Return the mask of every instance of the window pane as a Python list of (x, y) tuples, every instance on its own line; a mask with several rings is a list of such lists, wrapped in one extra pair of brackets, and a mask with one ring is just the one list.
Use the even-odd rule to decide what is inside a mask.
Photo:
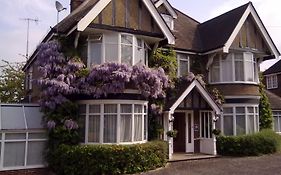
[(39, 142), (37, 141), (35, 142), (29, 142), (28, 145), (27, 161), (27, 165), (42, 165), (44, 164), (44, 160), (43, 155), (45, 149), (46, 143), (47, 142), (41, 142), (43, 141)]
[(3, 166), (6, 167), (11, 167), (24, 166), (25, 154), (25, 142), (16, 142), (14, 143), (5, 143), (4, 158)]
[(216, 121), (215, 125), (216, 129), (220, 129), (221, 131), (221, 117)]
[(2, 106), (1, 109), (1, 116), (2, 120), (1, 121), (2, 129), (26, 129), (24, 117), (23, 114), (24, 116), (23, 112), (24, 112), (22, 107), (12, 106), (13, 107), (6, 106)]
[(252, 114), (253, 112), (254, 114), (254, 107), (247, 107), (247, 112)]
[(85, 123), (86, 119), (85, 121), (86, 116), (84, 115), (80, 115), (78, 120), (79, 132), (78, 130), (79, 134), (80, 138), (81, 136), (81, 141), (84, 142), (85, 142)]
[(233, 69), (232, 58), (232, 54), (230, 54), (226, 57), (228, 58), (222, 59), (222, 73), (223, 71), (222, 76), (222, 81), (226, 82), (233, 81)]
[(224, 134), (227, 135), (233, 135), (233, 116), (224, 115), (223, 117), (224, 125)]
[(117, 105), (115, 104), (105, 104), (104, 107), (104, 113), (117, 113)]
[(118, 61), (118, 54), (116, 53), (120, 52), (118, 50), (118, 46), (116, 41), (116, 44), (113, 44), (105, 43), (105, 62), (113, 62), (117, 63)]
[(255, 127), (254, 119), (254, 115), (248, 115), (247, 118), (247, 123), (248, 127), (247, 125), (247, 130), (248, 134), (254, 133)]
[(226, 107), (224, 108), (223, 109), (223, 113), (226, 114), (233, 114), (233, 108), (231, 107)]
[(6, 133), (5, 135), (5, 139), (8, 140), (21, 140), (26, 139), (26, 133)]
[(135, 129), (134, 134), (134, 141), (141, 141), (142, 139), (142, 115), (135, 115), (134, 118), (134, 125)]
[(137, 113), (142, 113), (142, 105), (134, 105), (134, 112)]
[(48, 138), (47, 133), (43, 132), (41, 133), (29, 133), (28, 136), (29, 139), (47, 139)]
[(100, 129), (100, 116), (98, 115), (90, 115), (89, 118), (89, 125), (88, 140), (90, 142), (99, 143)]
[(123, 142), (130, 142), (132, 139), (132, 115), (121, 115), (120, 130), (120, 138), (121, 136), (120, 141)]
[(97, 65), (102, 63), (101, 59), (102, 43), (100, 42), (91, 42), (89, 43), (90, 45), (90, 49), (89, 62), (90, 68), (93, 65)]
[(116, 139), (117, 135), (116, 137), (117, 127), (117, 116), (115, 115), (104, 115), (104, 143), (116, 143)]
[(246, 134), (245, 121), (245, 116), (243, 115), (236, 115), (236, 135), (241, 135)]
[(133, 37), (130, 35), (121, 35), (121, 43), (123, 44), (132, 45), (133, 41)]
[(86, 112), (86, 105), (79, 105), (79, 114), (85, 114)]
[(148, 124), (147, 121), (148, 123), (147, 119), (147, 115), (144, 115), (144, 139), (147, 140), (147, 126)]
[(132, 47), (132, 46), (122, 45), (121, 48), (121, 63), (128, 64), (128, 65), (132, 65), (133, 52)]
[(121, 104), (121, 113), (132, 113), (132, 105), (131, 104), (127, 105), (129, 104)]
[(211, 81), (214, 82), (219, 82), (220, 80), (220, 71), (219, 67), (220, 69), (219, 58), (217, 57), (215, 58), (214, 59), (213, 64), (211, 68)]
[(44, 128), (42, 121), (43, 117), (43, 114), (44, 113), (40, 112), (40, 108), (38, 107), (27, 107), (25, 106), (24, 108), (26, 120), (28, 129), (39, 129)]
[(244, 67), (243, 58), (243, 54), (235, 54), (235, 80), (238, 81), (244, 81)]
[(274, 131), (279, 132), (279, 128), (278, 117), (274, 117)]
[(246, 81), (249, 81), (253, 82), (254, 80), (254, 71), (253, 62), (250, 62), (246, 61), (245, 64), (246, 70), (245, 68), (246, 73), (245, 71), (246, 79)]
[(236, 109), (236, 113), (243, 114), (245, 114), (245, 108), (243, 107), (237, 107)]
[(100, 113), (100, 105), (89, 105), (89, 113)]
[(189, 61), (187, 60), (180, 60), (179, 70), (180, 68), (179, 73), (180, 71), (180, 76), (182, 76), (187, 75), (189, 71), (188, 72)]
[(137, 39), (137, 41), (135, 49), (135, 54), (134, 63), (137, 64), (145, 64), (145, 56), (143, 43), (141, 39)]

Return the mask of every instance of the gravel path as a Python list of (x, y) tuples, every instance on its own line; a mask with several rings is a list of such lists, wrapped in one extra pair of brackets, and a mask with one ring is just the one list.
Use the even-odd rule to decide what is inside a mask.
[(210, 159), (194, 161), (177, 162), (173, 163), (169, 163), (166, 168), (161, 169), (157, 170), (147, 173), (143, 173), (142, 175), (281, 175), (281, 154), (275, 154), (273, 155), (269, 155), (257, 157), (251, 157), (237, 158), (229, 157)]

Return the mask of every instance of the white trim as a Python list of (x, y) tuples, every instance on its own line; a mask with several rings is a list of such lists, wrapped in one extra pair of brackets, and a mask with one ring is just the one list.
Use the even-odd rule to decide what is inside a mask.
[(224, 96), (225, 99), (259, 99), (262, 97), (258, 96)]
[(281, 73), (281, 71), (277, 73), (273, 73), (264, 75), (264, 77), (275, 75), (280, 75)]
[(252, 4), (253, 3), (250, 3), (247, 8), (231, 35), (227, 42), (226, 41), (224, 48), (223, 46), (223, 51), (226, 53), (228, 53), (230, 48), (232, 44), (242, 27), (245, 22), (250, 14), (252, 15), (256, 23), (269, 47), (271, 51), (277, 59), (280, 55), (277, 49), (265, 28), (261, 20), (255, 10)]
[(159, 13), (154, 5), (151, 0), (142, 0), (145, 5), (150, 12), (153, 18), (154, 18), (161, 30), (164, 34), (168, 40), (168, 43), (172, 45), (176, 44), (175, 43), (175, 37), (169, 28), (164, 20)]
[(86, 16), (85, 16), (78, 22), (77, 26), (77, 30), (80, 31), (84, 31), (89, 25), (102, 11), (111, 1), (112, 0), (101, 0), (99, 1), (98, 1), (94, 7), (88, 12)]
[(221, 113), (221, 109), (218, 106), (214, 101), (212, 98), (202, 86), (199, 81), (195, 79), (187, 88), (177, 100), (170, 108), (169, 110), (172, 114), (180, 104), (191, 91), (196, 87), (199, 92), (203, 97), (206, 101), (216, 113), (216, 114), (220, 114)]
[(155, 3), (156, 8), (159, 8), (163, 3), (164, 5), (169, 12), (171, 16), (175, 19), (177, 19), (177, 15), (178, 16), (174, 9), (173, 8), (167, 1), (168, 0), (159, 0), (159, 1)]

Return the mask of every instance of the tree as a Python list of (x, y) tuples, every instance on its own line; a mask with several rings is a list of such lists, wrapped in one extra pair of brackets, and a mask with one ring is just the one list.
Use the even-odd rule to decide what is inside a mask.
[(4, 65), (0, 66), (1, 70), (0, 81), (0, 101), (3, 103), (14, 103), (19, 102), (23, 99), (25, 94), (24, 89), (24, 82), (25, 74), (22, 70), (24, 63), (20, 62), (12, 63), (3, 60)]
[(259, 109), (260, 121), (260, 129), (272, 129), (273, 125), (272, 126), (273, 121), (273, 117), (272, 112), (270, 105), (269, 100), (265, 92), (265, 87), (263, 83), (262, 84), (263, 77), (261, 73), (260, 75), (260, 81), (259, 90), (261, 98), (260, 99)]

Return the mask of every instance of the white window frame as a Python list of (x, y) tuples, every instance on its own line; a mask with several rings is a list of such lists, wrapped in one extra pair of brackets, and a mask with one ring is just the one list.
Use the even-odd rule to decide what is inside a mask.
[[(212, 73), (213, 65), (211, 65), (209, 73), (209, 80), (210, 84), (258, 84), (259, 82), (258, 73), (258, 69), (257, 60), (258, 59), (254, 58), (254, 54), (250, 52), (239, 53), (235, 52), (237, 53), (229, 53), (228, 57), (229, 56), (230, 56), (232, 60), (232, 80), (227, 81), (223, 81), (223, 80), (222, 76), (224, 72), (222, 70), (222, 55), (219, 55), (219, 58), (213, 58), (215, 59), (219, 59), (219, 81), (216, 82), (212, 81)], [(244, 80), (242, 81), (236, 81), (235, 68), (235, 55), (238, 54), (243, 54), (243, 64), (244, 76)], [(246, 55), (251, 55), (252, 57), (252, 61), (253, 71), (253, 81), (246, 81), (247, 76), (246, 73), (247, 68), (245, 65), (246, 62), (250, 62), (246, 60)]]
[[(28, 147), (28, 143), (37, 142), (46, 142), (47, 145), (47, 132), (44, 130), (27, 130), (29, 131), (24, 130), (20, 130), (18, 131), (2, 131), (0, 132), (1, 138), (1, 147), (0, 166), (0, 171), (16, 170), (23, 169), (24, 169), (43, 168), (47, 166), (46, 164), (31, 165), (27, 165)], [(25, 143), (24, 160), (24, 166), (6, 167), (4, 167), (4, 157), (5, 147), (5, 143), (16, 143), (19, 142), (23, 142)], [(5, 139), (6, 135), (7, 134), (25, 134), (25, 139), (15, 139), (7, 140)], [(42, 138), (34, 139), (29, 138), (29, 135), (32, 134), (37, 134), (35, 133), (46, 134), (46, 138)], [(42, 156), (43, 158), (43, 154), (42, 152)]]
[[(86, 105), (86, 113), (82, 113), (78, 115), (82, 116), (81, 115), (86, 117), (85, 120), (85, 139), (83, 143), (81, 144), (121, 144), (123, 145), (141, 143), (145, 143), (147, 142), (148, 130), (148, 103), (147, 101), (135, 100), (85, 100), (77, 102), (80, 105)], [(104, 131), (104, 105), (108, 105), (106, 104), (116, 104), (117, 106), (117, 124), (116, 139), (116, 143), (104, 143), (103, 133)], [(121, 139), (120, 135), (121, 115), (123, 115), (126, 113), (121, 113), (121, 104), (130, 105), (132, 105), (132, 113), (130, 113), (130, 114), (132, 118), (131, 122), (132, 126), (131, 130), (132, 134), (132, 137), (130, 142), (121, 142), (120, 139)], [(89, 123), (89, 116), (91, 115), (100, 115), (100, 129), (99, 142), (97, 143), (88, 141)], [(139, 115), (141, 114), (142, 116), (142, 137), (141, 141), (135, 141), (134, 138), (135, 127), (134, 126), (134, 115)], [(101, 111), (100, 109), (100, 113), (94, 114), (90, 114), (89, 111), (89, 106), (92, 105), (100, 105)], [(135, 105), (142, 105), (142, 113), (135, 113), (134, 108)], [(145, 121), (145, 116), (146, 118), (146, 124)], [(146, 126), (146, 132), (145, 129), (145, 124)], [(116, 115), (115, 112), (114, 115)]]
[[(200, 120), (199, 118), (200, 126), (200, 138), (204, 138), (208, 139), (213, 137), (212, 131), (213, 129), (213, 111), (200, 111)], [(207, 134), (206, 133), (206, 124), (208, 129)], [(204, 118), (204, 121), (202, 121), (202, 114)], [(207, 119), (207, 124), (206, 121), (206, 117)], [(202, 132), (204, 133), (202, 136)], [(204, 128), (203, 126), (204, 124)]]
[(278, 78), (277, 74), (273, 74), (271, 75), (267, 75), (265, 76), (266, 78), (267, 89), (274, 89), (278, 88)]
[[(236, 108), (244, 108), (245, 110), (245, 115), (244, 113), (245, 119), (245, 134), (251, 134), (247, 131), (249, 131), (248, 121), (247, 119), (249, 115), (253, 115), (254, 117), (254, 133), (258, 132), (259, 130), (259, 105), (255, 104), (225, 104), (224, 103), (223, 108), (232, 108), (233, 110), (232, 116), (233, 118), (233, 135), (235, 136), (237, 135), (236, 118)], [(220, 128), (219, 128), (224, 134), (224, 116), (223, 114), (220, 118)], [(248, 107), (249, 107), (253, 108), (254, 112), (255, 113), (249, 113), (248, 111)], [(224, 115), (226, 115), (231, 116), (230, 112)]]
[[(135, 49), (139, 49), (138, 43), (137, 40), (140, 39), (142, 43), (142, 49), (141, 47), (143, 54), (142, 52), (143, 57), (142, 59), (144, 60), (143, 64), (147, 65), (148, 60), (147, 62), (148, 57), (146, 53), (147, 49), (145, 42), (142, 38), (139, 38), (132, 34), (126, 33), (104, 33), (99, 35), (103, 36), (101, 38), (102, 49), (101, 47), (101, 64), (102, 64), (106, 63), (105, 56), (107, 50), (106, 49), (105, 37), (110, 34), (116, 35), (117, 39), (118, 37), (117, 41), (109, 42), (106, 43), (109, 44), (113, 44), (117, 45), (118, 49), (118, 53), (116, 53), (118, 63), (122, 63), (122, 54), (121, 56), (122, 49), (122, 45), (126, 45), (128, 44), (121, 43), (121, 39), (122, 35), (132, 36), (133, 38), (132, 45), (128, 45), (128, 46), (132, 46), (132, 61), (131, 65), (135, 65), (136, 63), (135, 64), (136, 57), (135, 59), (136, 54), (135, 53)], [(92, 66), (90, 65), (91, 57), (90, 59), (91, 53), (91, 49), (90, 45), (92, 41), (96, 41), (90, 38), (92, 37), (90, 35), (88, 38), (88, 54), (87, 65), (89, 69)]]
[(277, 133), (281, 133), (281, 110), (275, 110), (271, 111), (273, 112), (273, 119), (275, 120), (277, 118), (278, 127), (276, 131), (275, 127), (275, 123), (273, 123), (273, 130)]
[(176, 53), (177, 60), (178, 66), (177, 73), (178, 77), (182, 76), (182, 74), (180, 70), (180, 65), (181, 61), (185, 61), (188, 62), (188, 66), (187, 69), (189, 73), (190, 71), (190, 56), (186, 54), (182, 53)]

